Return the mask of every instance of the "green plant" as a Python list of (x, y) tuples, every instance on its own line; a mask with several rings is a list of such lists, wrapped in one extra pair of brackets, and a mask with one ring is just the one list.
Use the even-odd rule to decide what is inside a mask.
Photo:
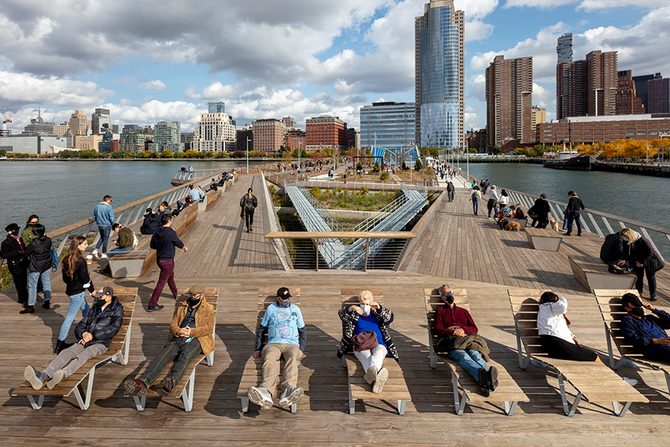
[(379, 162), (375, 162), (374, 167), (374, 172), (379, 172), (380, 170), (380, 166)]
[(356, 166), (356, 170), (359, 171), (363, 170), (363, 166), (361, 162), (359, 161)]
[(319, 199), (321, 195), (321, 191), (319, 188), (315, 187), (310, 190), (310, 191), (313, 196), (318, 200)]
[(423, 167), (423, 163), (422, 165), (421, 159), (417, 158), (415, 163), (415, 167), (417, 170), (421, 170)]
[(364, 185), (360, 190), (359, 192), (360, 196), (366, 196), (369, 192), (369, 191)]
[(270, 184), (268, 187), (268, 191), (269, 191), (271, 195), (275, 195), (277, 191), (275, 185)]
[(390, 177), (388, 173), (387, 172), (383, 172), (380, 176), (380, 180), (385, 181), (385, 180), (389, 180)]

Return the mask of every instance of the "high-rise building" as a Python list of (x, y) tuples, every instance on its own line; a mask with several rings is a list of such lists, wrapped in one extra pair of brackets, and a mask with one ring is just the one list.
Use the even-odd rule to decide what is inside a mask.
[(464, 12), (455, 10), (453, 0), (432, 0), (424, 6), (424, 15), (415, 18), (415, 139), (419, 141), (419, 145), (442, 148), (451, 148), (464, 147)]
[(216, 152), (227, 151), (235, 148), (236, 134), (235, 126), (229, 116), (225, 113), (205, 113), (201, 114), (200, 119), (196, 125), (193, 138), (192, 149), (199, 152)]
[(293, 151), (296, 149), (306, 149), (306, 132), (297, 128), (292, 130), (288, 130), (284, 138), (284, 146), (285, 150)]
[(284, 122), (277, 119), (272, 118), (268, 119), (258, 119), (253, 122), (253, 132), (254, 150), (256, 151), (269, 152), (278, 152), (281, 148), (284, 138)]
[(365, 148), (380, 147), (398, 149), (409, 146), (415, 142), (415, 103), (379, 102), (370, 105), (363, 106), (360, 110), (360, 133), (361, 145)]
[(347, 123), (342, 121), (338, 117), (328, 116), (312, 117), (306, 120), (306, 135), (307, 145), (305, 149), (308, 151), (312, 151), (329, 148), (338, 148), (343, 151), (347, 149)]
[(567, 33), (562, 36), (558, 38), (557, 51), (557, 63), (560, 64), (564, 62), (570, 62), (573, 60), (572, 39), (572, 33)]
[(208, 113), (225, 113), (225, 103), (223, 102), (212, 102), (208, 103)]
[(252, 126), (247, 125), (242, 129), (236, 129), (236, 135), (237, 141), (239, 145), (238, 149), (241, 151), (254, 151), (254, 134)]
[(546, 123), (546, 109), (538, 106), (531, 106), (531, 127), (534, 139), (536, 134), (537, 129), (537, 125), (542, 123)]
[[(648, 81), (654, 79), (656, 75), (651, 74), (647, 75), (635, 76), (632, 78), (635, 83), (636, 91), (637, 95), (641, 100), (644, 107), (647, 112), (649, 112), (648, 87)], [(657, 73), (656, 76), (660, 77), (660, 73)]]
[(110, 110), (108, 109), (96, 108), (91, 121), (92, 134), (97, 135), (104, 135), (110, 127)]
[(632, 79), (632, 70), (618, 71), (618, 87), (616, 95), (616, 115), (621, 115), (644, 114), (645, 110), (643, 105), (641, 99), (637, 97), (635, 83)]
[(524, 57), (505, 60), (504, 56), (500, 55), (495, 57), (486, 70), (487, 132), (488, 138), (487, 147), (491, 148), (495, 146), (502, 147), (507, 140), (517, 140), (521, 143), (528, 143), (536, 139), (531, 125), (531, 116), (533, 81), (533, 66), (532, 57)]
[(586, 61), (581, 60), (579, 61), (571, 61), (558, 64), (556, 70), (556, 81), (557, 95), (556, 99), (557, 109), (556, 113), (559, 120), (571, 116), (584, 116), (587, 114), (586, 79), (587, 66)]
[(70, 134), (71, 136), (85, 135), (87, 134), (88, 124), (88, 120), (86, 115), (83, 110), (76, 110), (71, 116), (69, 124)]
[(41, 116), (41, 111), (38, 110), (38, 117), (30, 120), (30, 124), (26, 125), (23, 132), (20, 134), (25, 135), (32, 135), (41, 134), (54, 135), (55, 122), (45, 122)]
[(347, 138), (347, 147), (350, 148), (359, 148), (361, 147), (361, 143), (360, 132), (358, 131), (354, 128), (347, 128), (346, 132)]
[(183, 150), (186, 151), (192, 149), (192, 145), (194, 136), (193, 132), (188, 132), (186, 133), (181, 133), (180, 137), (180, 141), (183, 145)]
[(616, 51), (608, 52), (604, 52), (597, 50), (589, 53), (586, 57), (587, 65), (588, 69), (587, 74), (587, 92), (588, 116), (611, 116), (616, 114), (616, 95), (618, 87), (618, 57)]
[(181, 142), (180, 122), (167, 122), (161, 121), (154, 126), (154, 141), (157, 145), (157, 150), (161, 152), (165, 150), (169, 150), (172, 152), (179, 152), (183, 151), (184, 146)]
[(287, 116), (288, 117), (283, 117), (282, 120), (284, 124), (286, 130), (293, 129), (297, 128), (296, 122), (294, 118)]
[(654, 78), (648, 81), (648, 89), (649, 113), (662, 114), (670, 113), (670, 78), (662, 78), (660, 73), (657, 73)]
[(119, 142), (119, 150), (134, 153), (147, 151), (147, 143), (153, 142), (153, 135), (147, 133), (143, 131), (137, 131), (135, 132), (125, 132), (120, 135)]

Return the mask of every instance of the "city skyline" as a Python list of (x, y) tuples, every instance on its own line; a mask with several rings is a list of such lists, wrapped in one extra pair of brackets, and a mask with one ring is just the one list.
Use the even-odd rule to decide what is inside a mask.
[[(9, 1), (0, 16), (5, 31), (0, 42), (0, 101), (13, 116), (12, 133), (20, 133), (41, 106), (43, 119), (61, 124), (77, 109), (84, 110), (89, 118), (96, 108), (110, 109), (112, 124), (152, 125), (160, 121), (181, 121), (183, 131), (191, 131), (210, 101), (223, 101), (240, 128), (255, 119), (293, 116), (303, 129), (306, 117), (334, 115), (359, 129), (359, 108), (377, 101), (414, 102), (414, 18), (423, 14), (425, 0), (352, 2), (296, 1), (285, 3), (259, 1), (250, 6), (227, 1), (184, 7), (181, 2), (164, 3), (144, 2), (139, 9), (135, 3), (120, 1), (111, 13), (94, 1), (84, 11), (38, 1), (27, 6)], [(548, 109), (548, 119), (555, 118), (556, 39), (565, 32), (574, 33), (574, 54), (583, 55), (593, 50), (618, 51), (620, 70), (633, 70), (633, 76), (657, 73), (670, 74), (670, 63), (663, 52), (665, 31), (670, 23), (670, 1), (590, 0), (559, 0), (548, 10), (540, 0), (485, 0), (470, 2), (455, 0), (455, 8), (465, 10), (465, 129), (486, 126), (485, 69), (498, 53), (508, 58), (534, 57), (534, 103)], [(230, 26), (223, 27), (208, 18), (222, 16)]]

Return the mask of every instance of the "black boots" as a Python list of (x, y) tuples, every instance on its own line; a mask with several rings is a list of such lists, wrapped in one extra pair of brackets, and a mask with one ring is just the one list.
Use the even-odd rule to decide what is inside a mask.
[(18, 313), (22, 314), (31, 314), (35, 312), (34, 306), (28, 305), (30, 306), (26, 306), (26, 307)]
[(58, 340), (55, 347), (53, 352), (54, 354), (58, 354), (62, 351), (72, 346), (74, 344), (72, 343), (67, 343), (64, 341)]

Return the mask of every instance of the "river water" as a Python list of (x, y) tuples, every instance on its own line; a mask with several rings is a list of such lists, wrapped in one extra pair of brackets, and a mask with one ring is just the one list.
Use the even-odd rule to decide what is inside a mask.
[[(92, 216), (93, 209), (107, 193), (113, 197), (113, 204), (115, 208), (172, 188), (170, 181), (183, 165), (190, 166), (182, 161), (168, 161), (62, 161), (0, 162), (0, 231), (10, 223), (15, 222), (23, 229), (29, 216), (34, 213), (38, 215), (48, 231), (57, 229)], [(246, 166), (246, 161), (208, 161), (194, 160), (190, 163), (194, 169), (217, 169), (226, 170), (236, 167)]]

